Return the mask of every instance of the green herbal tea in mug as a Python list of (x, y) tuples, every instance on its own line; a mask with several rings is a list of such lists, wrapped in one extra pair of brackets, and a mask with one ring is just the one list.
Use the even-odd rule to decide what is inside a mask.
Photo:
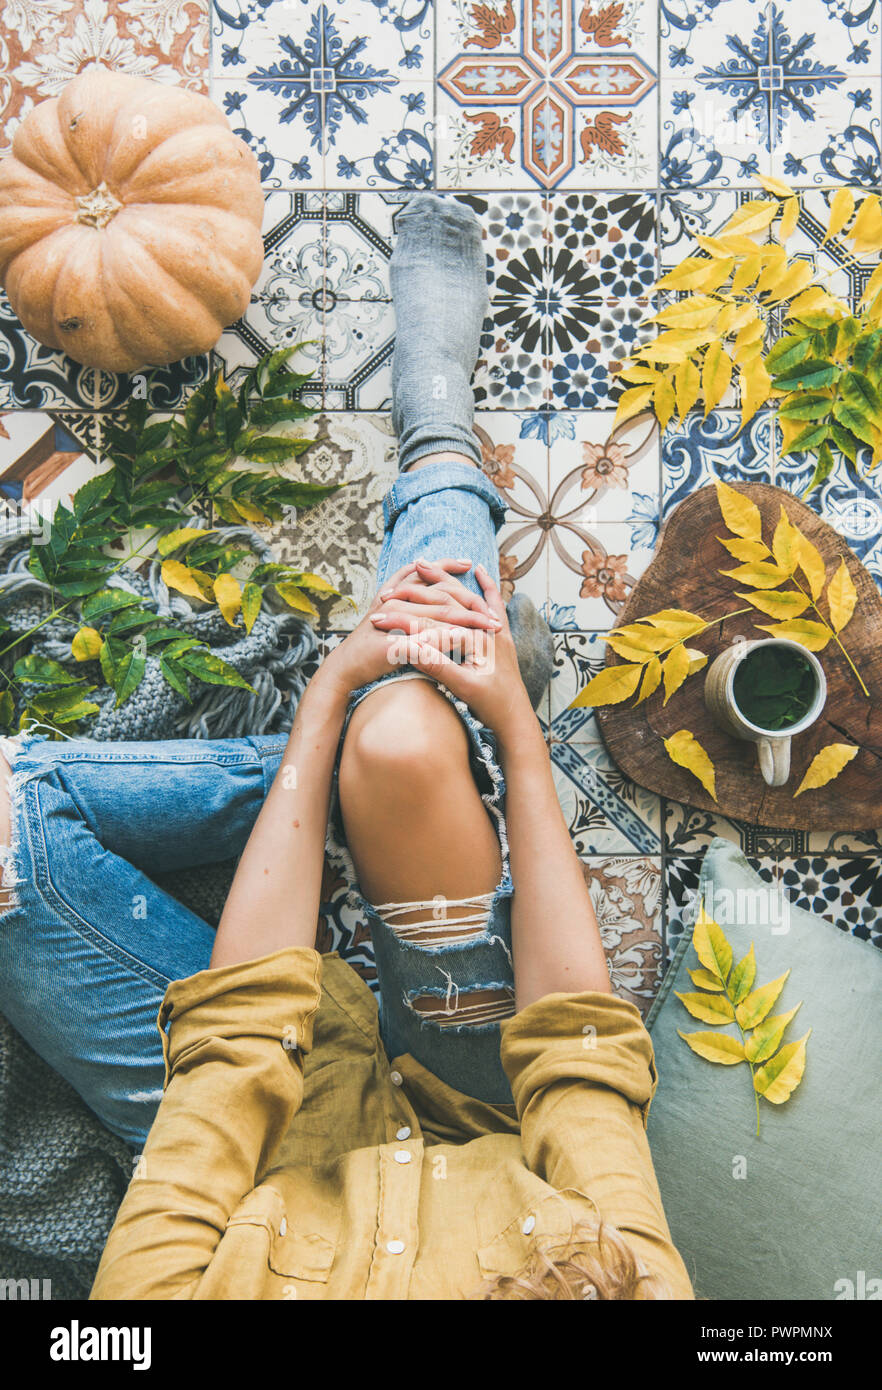
[(784, 731), (802, 721), (814, 705), (818, 687), (815, 672), (805, 657), (788, 647), (762, 644), (749, 653), (736, 668), (733, 684), (735, 702), (743, 717), (759, 728), (772, 731)]

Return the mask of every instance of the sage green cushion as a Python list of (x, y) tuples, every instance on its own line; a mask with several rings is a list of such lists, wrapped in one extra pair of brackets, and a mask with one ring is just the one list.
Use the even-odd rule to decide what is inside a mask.
[(689, 931), (678, 947), (648, 1020), (660, 1078), (649, 1116), (648, 1133), (667, 1218), (699, 1297), (722, 1300), (867, 1298), (866, 1287), (881, 1274), (880, 1199), (882, 1084), (882, 951), (791, 904), (785, 924), (776, 914), (783, 899), (755, 874), (736, 845), (717, 838), (705, 854), (699, 889), (710, 913), (726, 931), (736, 963), (755, 945), (758, 986), (792, 970), (772, 1013), (781, 1013), (804, 1001), (785, 1036), (785, 1044), (811, 1030), (803, 1081), (782, 1106), (760, 1100), (761, 1134), (757, 1139), (755, 1103), (747, 1065), (717, 1066), (694, 1054), (676, 1031), (717, 1031), (690, 1016), (674, 992), (695, 992), (687, 970), (698, 966)]

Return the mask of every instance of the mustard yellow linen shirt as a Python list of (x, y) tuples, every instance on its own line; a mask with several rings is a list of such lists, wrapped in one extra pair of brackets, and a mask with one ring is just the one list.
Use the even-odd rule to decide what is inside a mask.
[(619, 1229), (648, 1273), (660, 1276), (671, 1298), (693, 1298), (690, 1280), (669, 1235), (645, 1134), (646, 1115), (657, 1082), (650, 1039), (635, 1006), (601, 992), (547, 995), (502, 1024), (501, 1057), (511, 1084), (518, 1117), (450, 1089), (408, 1055), (388, 1061), (379, 1040), (376, 1001), (367, 986), (339, 956), (292, 947), (256, 961), (201, 973), (169, 986), (159, 1016), (166, 1061), (165, 1091), (145, 1148), (108, 1240), (91, 1294), (93, 1299), (460, 1299), (477, 1293), (487, 1278), (523, 1268), (537, 1239), (570, 1233), (572, 1220), (603, 1218)]

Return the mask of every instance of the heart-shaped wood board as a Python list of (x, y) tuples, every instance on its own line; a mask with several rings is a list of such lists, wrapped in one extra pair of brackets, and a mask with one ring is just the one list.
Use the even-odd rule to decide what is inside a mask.
[[(643, 703), (598, 707), (596, 713), (604, 739), (617, 765), (634, 782), (658, 794), (741, 820), (770, 827), (849, 830), (882, 827), (882, 599), (875, 583), (839, 534), (810, 508), (788, 492), (767, 484), (748, 484), (736, 488), (760, 507), (764, 537), (769, 544), (782, 508), (824, 556), (829, 580), (844, 557), (859, 596), (856, 609), (841, 638), (871, 694), (867, 700), (839, 648), (831, 641), (818, 656), (827, 676), (828, 698), (817, 724), (793, 739), (790, 780), (783, 788), (769, 788), (760, 775), (754, 746), (720, 731), (704, 705), (703, 690), (707, 667), (687, 680), (664, 707), (661, 687)], [(726, 614), (745, 606), (736, 593), (743, 586), (719, 573), (737, 565), (717, 538), (731, 535), (722, 520), (715, 487), (707, 486), (680, 503), (664, 526), (653, 562), (633, 590), (617, 622), (618, 627), (665, 608), (678, 607), (702, 615)], [(692, 774), (670, 761), (661, 741), (683, 728), (690, 730), (708, 752), (716, 770), (716, 803)], [(843, 772), (826, 786), (792, 797), (815, 753), (830, 743), (857, 743), (861, 750)], [(736, 616), (688, 643), (706, 652), (710, 661), (738, 635), (753, 639), (769, 635), (754, 625), (775, 621), (758, 612)], [(607, 646), (607, 665), (623, 661)], [(825, 617), (828, 613), (824, 596), (819, 601)]]

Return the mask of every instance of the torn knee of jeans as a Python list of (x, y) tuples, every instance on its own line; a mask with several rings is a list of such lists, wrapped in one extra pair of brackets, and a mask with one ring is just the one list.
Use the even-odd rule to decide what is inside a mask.
[(408, 992), (404, 997), (405, 1004), (423, 1023), (440, 1028), (468, 1029), (492, 1026), (515, 1013), (515, 994), (511, 983), (497, 982), (458, 987), (448, 975), (446, 986), (430, 986)]
[(16, 821), (21, 792), (21, 775), (15, 772), (15, 761), (21, 752), (27, 736), (21, 733), (17, 736), (0, 738), (0, 754), (9, 765), (10, 773), (6, 780), (5, 790), (9, 806), (9, 843), (0, 844), (0, 916), (18, 906), (18, 898), (14, 888), (22, 881), (16, 853)]
[(491, 892), (460, 899), (450, 899), (440, 894), (429, 900), (375, 905), (374, 910), (401, 942), (428, 950), (465, 945), (484, 937), (496, 894)]

